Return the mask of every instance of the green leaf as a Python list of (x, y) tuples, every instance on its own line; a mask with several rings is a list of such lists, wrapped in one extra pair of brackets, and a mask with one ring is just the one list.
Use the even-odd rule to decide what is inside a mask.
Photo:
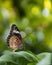
[(38, 58), (41, 60), (35, 65), (52, 65), (51, 60), (51, 58), (52, 54), (50, 53), (42, 53), (38, 55)]
[(36, 62), (37, 63), (39, 61), (37, 57), (38, 56), (36, 56), (31, 53), (23, 51), (15, 52), (13, 52), (7, 51), (3, 53), (5, 54), (1, 56), (0, 59), (0, 63), (8, 63), (5, 65), (8, 65), (9, 62), (11, 64), (12, 63), (16, 65), (27, 65), (29, 63), (35, 63)]
[(43, 53), (36, 55), (29, 51), (28, 52), (24, 51), (14, 52), (9, 51), (5, 51), (4, 53), (0, 58), (0, 65), (4, 65), (2, 64), (7, 65), (52, 65), (51, 62), (51, 61), (52, 57), (51, 59), (52, 53)]

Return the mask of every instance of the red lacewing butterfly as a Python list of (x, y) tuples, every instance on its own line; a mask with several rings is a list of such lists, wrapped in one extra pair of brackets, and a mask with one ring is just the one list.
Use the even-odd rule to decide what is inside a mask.
[(23, 49), (23, 44), (21, 35), (19, 30), (15, 24), (14, 23), (11, 27), (11, 30), (9, 36), (7, 38), (7, 45), (12, 49), (14, 50), (12, 51), (16, 51), (18, 49)]

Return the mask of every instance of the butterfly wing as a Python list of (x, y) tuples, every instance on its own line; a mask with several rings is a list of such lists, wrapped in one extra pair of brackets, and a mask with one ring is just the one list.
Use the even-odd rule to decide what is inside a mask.
[[(10, 33), (10, 35), (8, 36), (8, 38), (7, 38), (7, 44), (9, 47), (12, 48), (13, 50), (16, 50), (16, 49), (22, 49), (23, 48), (23, 42), (22, 42), (22, 38), (21, 36), (20, 33), (13, 32), (13, 30), (15, 30), (16, 31), (17, 27), (15, 26), (15, 27), (12, 26), (13, 27)], [(16, 27), (16, 28), (15, 27)], [(13, 29), (14, 28), (14, 29)]]

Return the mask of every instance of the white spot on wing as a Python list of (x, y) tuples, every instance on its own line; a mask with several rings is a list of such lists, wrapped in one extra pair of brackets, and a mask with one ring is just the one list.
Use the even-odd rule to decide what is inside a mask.
[(19, 31), (13, 30), (14, 33), (21, 33)]

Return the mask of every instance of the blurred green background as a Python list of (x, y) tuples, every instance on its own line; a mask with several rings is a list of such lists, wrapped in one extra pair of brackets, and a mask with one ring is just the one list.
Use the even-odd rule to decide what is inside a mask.
[(28, 50), (29, 50), (35, 53), (46, 52), (52, 52), (52, 0), (0, 0), (0, 54), (2, 54), (2, 52), (8, 49), (6, 41), (7, 37), (9, 34), (10, 31), (10, 27), (14, 22), (20, 30), (22, 32), (20, 32), (22, 36), (24, 44), (25, 44), (25, 49)]

